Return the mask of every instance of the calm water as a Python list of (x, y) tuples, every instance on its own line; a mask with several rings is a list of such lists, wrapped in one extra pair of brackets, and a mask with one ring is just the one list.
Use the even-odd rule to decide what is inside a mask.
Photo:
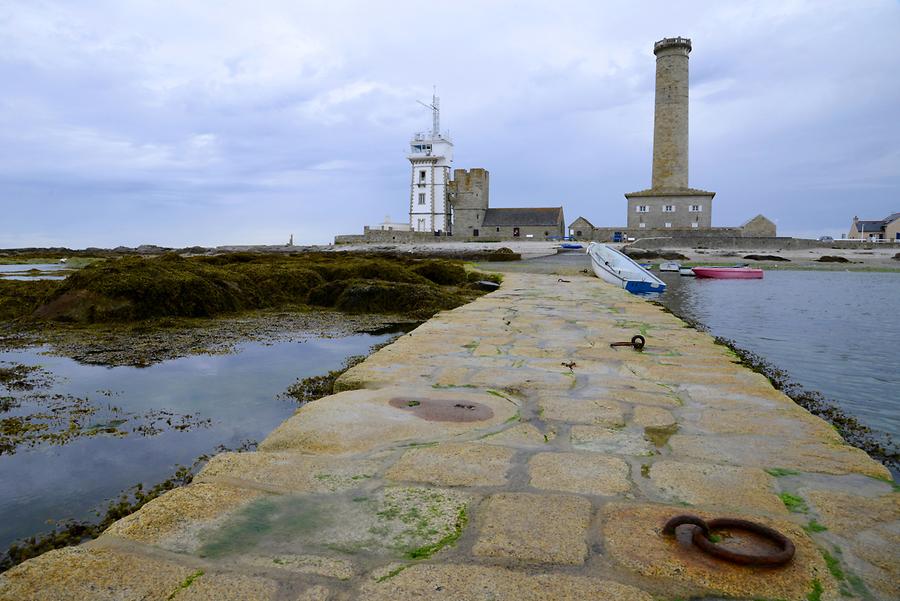
[[(0, 279), (19, 280), (27, 281), (48, 279), (49, 280), (60, 280), (65, 279), (65, 275), (51, 275), (46, 272), (59, 271), (72, 268), (66, 264), (55, 263), (57, 264), (0, 264)], [(28, 273), (32, 270), (38, 270), (41, 274)]]
[(787, 372), (793, 380), (834, 400), (845, 410), (876, 431), (890, 434), (895, 441), (900, 440), (900, 273), (881, 273), (822, 271), (767, 271), (763, 280), (715, 280), (681, 277), (676, 274), (661, 274), (669, 286), (660, 300), (677, 313), (701, 322), (715, 335), (733, 339), (739, 347), (755, 352)]
[[(91, 405), (102, 408), (88, 419), (101, 425), (126, 420), (120, 429), (130, 432), (125, 438), (104, 434), (79, 438), (62, 445), (43, 443), (0, 456), (0, 552), (17, 539), (49, 530), (54, 520), (94, 518), (93, 511), (138, 482), (151, 485), (171, 477), (178, 465), (189, 465), (200, 455), (214, 451), (219, 444), (234, 448), (249, 440), (259, 441), (297, 408), (293, 401), (275, 398), (297, 379), (337, 369), (349, 355), (365, 354), (372, 345), (388, 340), (389, 335), (362, 335), (333, 339), (313, 339), (267, 345), (257, 343), (240, 345), (234, 355), (193, 356), (160, 363), (146, 368), (88, 366), (60, 357), (41, 355), (39, 349), (0, 353), (0, 362), (42, 366), (54, 376), (53, 384), (39, 392), (63, 395), (63, 406), (73, 399), (88, 399)], [(1, 414), (0, 419), (35, 411), (35, 401)], [(156, 430), (145, 436), (131, 432), (131, 426), (153, 423)], [(183, 430), (174, 428), (183, 422), (191, 425)]]

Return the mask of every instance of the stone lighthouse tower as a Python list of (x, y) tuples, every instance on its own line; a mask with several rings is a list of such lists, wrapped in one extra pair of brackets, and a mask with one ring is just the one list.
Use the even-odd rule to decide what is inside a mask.
[(641, 235), (640, 230), (688, 230), (707, 229), (711, 227), (711, 202), (716, 193), (689, 188), (688, 170), (689, 158), (689, 54), (693, 48), (689, 38), (676, 37), (662, 39), (654, 44), (656, 59), (656, 85), (651, 189), (625, 194), (628, 201), (628, 227), (630, 235)]

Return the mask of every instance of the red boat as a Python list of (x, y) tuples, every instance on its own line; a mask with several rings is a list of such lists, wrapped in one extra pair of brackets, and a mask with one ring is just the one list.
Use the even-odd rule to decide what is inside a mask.
[(763, 279), (763, 270), (761, 269), (742, 266), (736, 266), (734, 267), (694, 267), (693, 270), (697, 278), (734, 279)]

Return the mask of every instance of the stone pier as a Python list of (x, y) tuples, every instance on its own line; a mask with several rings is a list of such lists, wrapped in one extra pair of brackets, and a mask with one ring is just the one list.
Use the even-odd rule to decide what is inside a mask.
[[(842, 440), (835, 430), (774, 389), (765, 378), (739, 365), (729, 350), (650, 303), (587, 276), (508, 274), (501, 289), (468, 305), (443, 313), (376, 353), (339, 379), (341, 392), (302, 407), (252, 452), (217, 455), (189, 486), (172, 491), (125, 518), (89, 544), (49, 552), (0, 575), (0, 600), (56, 599), (261, 600), (511, 600), (586, 599), (636, 601), (713, 598), (809, 600), (897, 598), (900, 575), (900, 497), (885, 468)], [(740, 567), (705, 555), (660, 531), (669, 516), (743, 517), (775, 527), (796, 542), (794, 562), (782, 568)], [(640, 333), (648, 339), (643, 352), (608, 345)], [(722, 531), (722, 545), (760, 545), (739, 532)]]

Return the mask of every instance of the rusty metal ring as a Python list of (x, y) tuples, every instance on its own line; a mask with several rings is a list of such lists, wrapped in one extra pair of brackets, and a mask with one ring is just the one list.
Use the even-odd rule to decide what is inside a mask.
[[(744, 565), (767, 566), (779, 566), (788, 563), (793, 557), (795, 553), (795, 546), (792, 541), (778, 531), (758, 523), (746, 520), (734, 518), (724, 518), (714, 519), (707, 522), (696, 516), (690, 515), (681, 515), (670, 519), (666, 524), (663, 530), (663, 534), (674, 534), (677, 527), (681, 525), (690, 525), (692, 530), (691, 541), (700, 549), (709, 555), (735, 563)], [(757, 534), (773, 542), (779, 547), (779, 551), (772, 553), (760, 553), (756, 554), (740, 552), (720, 546), (709, 539), (710, 530), (727, 528), (739, 529)]]
[(684, 514), (682, 515), (676, 516), (667, 521), (662, 532), (667, 535), (675, 535), (675, 531), (677, 527), (688, 524), (696, 526), (699, 528), (701, 533), (707, 536), (709, 535), (709, 527), (705, 520), (695, 515)]
[(646, 342), (645, 338), (641, 335), (636, 335), (631, 338), (631, 344), (636, 350), (640, 350), (644, 347)]

